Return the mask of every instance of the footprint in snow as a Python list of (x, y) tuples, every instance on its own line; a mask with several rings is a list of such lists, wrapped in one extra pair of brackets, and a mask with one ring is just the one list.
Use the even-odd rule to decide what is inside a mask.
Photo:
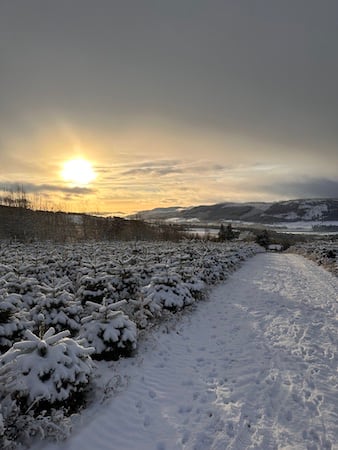
[(194, 383), (193, 380), (190, 379), (182, 381), (182, 386), (193, 386)]
[(150, 426), (151, 422), (150, 416), (148, 415), (147, 414), (144, 418), (144, 427), (146, 427)]
[(139, 414), (141, 414), (143, 411), (144, 410), (143, 405), (141, 400), (138, 400), (135, 404), (135, 405), (137, 409)]
[(155, 391), (151, 390), (148, 392), (150, 398), (154, 399), (155, 397), (156, 399), (156, 395), (157, 396)]
[(234, 427), (232, 420), (231, 422), (230, 420), (227, 424), (226, 428), (226, 432), (229, 437), (232, 438), (235, 436)]
[(287, 421), (290, 422), (291, 422), (293, 415), (292, 417), (292, 413), (290, 410), (286, 412), (285, 416)]
[(178, 413), (183, 414), (190, 413), (192, 410), (192, 406), (190, 405), (181, 405), (178, 410)]
[(189, 441), (190, 435), (190, 431), (186, 430), (183, 433), (182, 439), (181, 441), (183, 445), (187, 443)]

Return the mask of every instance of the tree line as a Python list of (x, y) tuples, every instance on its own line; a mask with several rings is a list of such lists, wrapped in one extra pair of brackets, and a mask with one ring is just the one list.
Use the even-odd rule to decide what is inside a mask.
[(4, 186), (0, 186), (0, 193), (1, 191), (0, 200), (0, 205), (5, 206), (22, 208), (26, 209), (31, 208), (32, 205), (23, 186), (24, 185), (17, 185), (14, 187)]

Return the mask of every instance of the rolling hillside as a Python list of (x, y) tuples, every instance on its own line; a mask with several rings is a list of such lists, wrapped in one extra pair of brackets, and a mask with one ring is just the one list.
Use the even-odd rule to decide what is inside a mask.
[(234, 203), (228, 202), (211, 205), (204, 205), (187, 208), (178, 207), (162, 208), (157, 208), (152, 210), (139, 212), (137, 216), (146, 219), (172, 219), (208, 221), (229, 220), (236, 220), (260, 223), (291, 222), (298, 221), (334, 221), (338, 220), (338, 199), (299, 199), (297, 200), (292, 200), (268, 203), (251, 202), (247, 203)]

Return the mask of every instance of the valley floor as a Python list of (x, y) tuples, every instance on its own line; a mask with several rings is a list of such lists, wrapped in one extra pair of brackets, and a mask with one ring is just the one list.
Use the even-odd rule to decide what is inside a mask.
[[(142, 341), (137, 356), (112, 364), (113, 383), (120, 379), (118, 390), (104, 403), (95, 402), (81, 416), (82, 423), (75, 424), (72, 437), (67, 441), (56, 444), (39, 444), (33, 449), (56, 450), (167, 450), (182, 449), (191, 450), (300, 449), (313, 450), (338, 449), (338, 377), (337, 366), (338, 318), (337, 314), (338, 279), (299, 255), (266, 253), (257, 255), (249, 260), (225, 282), (212, 290), (207, 301), (200, 302), (191, 313), (185, 314), (177, 321), (163, 325)], [(101, 381), (108, 379), (105, 372)]]

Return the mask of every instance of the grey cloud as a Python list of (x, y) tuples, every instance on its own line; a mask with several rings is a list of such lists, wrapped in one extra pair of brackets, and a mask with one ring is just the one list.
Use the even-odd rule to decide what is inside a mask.
[(211, 170), (218, 171), (222, 171), (230, 169), (230, 167), (229, 166), (225, 166), (220, 164), (212, 164), (210, 167)]
[(197, 161), (197, 162), (186, 160), (178, 161), (180, 160), (157, 160), (159, 161), (147, 162), (134, 165), (130, 163), (130, 168), (122, 173), (122, 175), (155, 175), (162, 176), (174, 174), (190, 174), (213, 173), (231, 169), (231, 167), (207, 161)]
[(140, 163), (130, 162), (132, 163), (126, 163), (109, 166), (99, 166), (95, 167), (96, 172), (105, 175), (111, 175), (115, 180), (117, 171), (121, 175), (143, 175), (152, 174), (165, 175), (176, 171), (180, 172), (181, 170), (175, 167), (183, 163), (182, 162), (174, 159), (170, 160), (164, 160), (158, 159), (156, 160), (148, 161), (144, 161)]
[(164, 167), (160, 168), (152, 167), (146, 167), (142, 168), (139, 168), (131, 169), (122, 173), (122, 175), (146, 175), (163, 176), (171, 174), (179, 174), (183, 172), (183, 170), (178, 168), (172, 167)]
[(155, 167), (156, 168), (160, 166), (164, 167), (169, 165), (172, 166), (176, 166), (184, 163), (184, 160), (168, 159), (156, 159), (152, 160), (146, 160), (138, 163), (134, 162), (119, 164), (118, 167), (123, 168), (129, 168), (129, 167), (137, 169), (138, 168), (142, 169), (143, 167), (151, 168)]
[(90, 126), (118, 126), (131, 120), (162, 116), (190, 126), (210, 128), (294, 146), (316, 153), (319, 147), (330, 155), (335, 155), (338, 141), (336, 81), (338, 77), (337, 49), (338, 35), (337, 23), (338, 5), (337, 1), (299, 0), (240, 0), (197, 2), (192, 0), (163, 2), (148, 0), (140, 2), (119, 2), (82, 0), (49, 2), (31, 0), (27, 2), (2, 2), (0, 13), (0, 35), (2, 46), (2, 100), (0, 108), (0, 119), (8, 125), (9, 118), (20, 122), (20, 129), (30, 126), (24, 119), (27, 115), (52, 112)]
[(291, 198), (338, 198), (338, 180), (327, 179), (323, 178), (314, 178), (301, 181), (295, 181), (283, 183), (275, 183), (268, 186), (266, 185), (261, 187), (264, 190), (268, 190), (273, 193), (280, 195), (287, 196)]
[(19, 188), (21, 188), (27, 193), (52, 192), (60, 192), (68, 194), (78, 195), (82, 195), (91, 194), (95, 192), (95, 190), (90, 188), (82, 187), (68, 187), (55, 185), (45, 184), (22, 183), (18, 182), (1, 182), (0, 190), (11, 190), (15, 191)]

